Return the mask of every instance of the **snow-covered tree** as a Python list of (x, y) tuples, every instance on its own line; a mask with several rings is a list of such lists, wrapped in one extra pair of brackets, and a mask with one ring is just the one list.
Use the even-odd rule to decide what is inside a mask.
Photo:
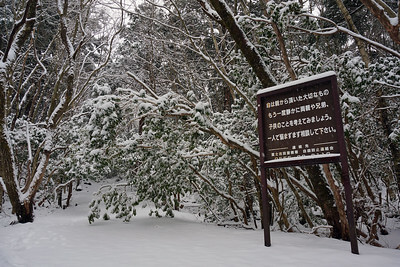
[[(100, 218), (109, 219), (111, 214), (128, 221), (136, 212), (135, 207), (144, 201), (153, 201), (155, 209), (151, 214), (173, 216), (175, 210), (183, 209), (188, 201), (196, 201), (198, 211), (206, 220), (257, 228), (261, 217), (261, 191), (267, 190), (273, 206), (274, 221), (279, 229), (293, 231), (322, 226), (330, 228), (333, 237), (347, 239), (349, 233), (339, 164), (270, 170), (267, 188), (262, 188), (258, 162), (258, 149), (256, 94), (259, 89), (327, 71), (336, 71), (338, 79), (359, 237), (372, 244), (379, 245), (378, 233), (385, 233), (385, 217), (397, 214), (400, 182), (399, 165), (399, 82), (398, 22), (393, 15), (399, 6), (389, 1), (350, 1), (274, 1), (182, 0), (148, 1), (139, 4), (136, 9), (118, 2), (122, 13), (129, 16), (116, 52), (112, 53), (114, 35), (120, 31), (107, 22), (109, 12), (95, 8), (96, 1), (41, 1), (42, 6), (33, 0), (4, 10), (5, 19), (0, 22), (7, 30), (0, 35), (1, 63), (0, 127), (1, 135), (0, 187), (6, 191), (21, 222), (32, 220), (32, 205), (39, 188), (43, 197), (59, 192), (61, 187), (72, 187), (73, 180), (118, 178), (118, 183), (103, 186), (95, 196), (91, 205), (90, 222)], [(44, 188), (41, 183), (46, 177), (48, 182)]]
[[(334, 5), (345, 4), (332, 13), (322, 1), (309, 1), (308, 8), (321, 7), (321, 16), (315, 16), (297, 1), (260, 1), (236, 2), (216, 0), (200, 1), (196, 3), (183, 1), (146, 2), (135, 11), (129, 10), (132, 19), (130, 27), (126, 30), (120, 65), (129, 60), (134, 67), (126, 70), (132, 84), (127, 81), (123, 86), (130, 89), (119, 90), (121, 107), (131, 107), (129, 122), (136, 121), (136, 127), (125, 128), (121, 143), (129, 144), (130, 150), (126, 150), (137, 162), (126, 185), (105, 187), (101, 190), (108, 198), (102, 198), (101, 191), (92, 204), (92, 219), (101, 217), (100, 204), (103, 200), (109, 209), (124, 202), (131, 217), (134, 213), (134, 206), (143, 200), (151, 200), (170, 215), (173, 210), (184, 204), (184, 196), (195, 196), (207, 218), (222, 223), (237, 223), (255, 226), (260, 216), (260, 177), (258, 167), (258, 142), (256, 124), (255, 96), (258, 89), (333, 69), (338, 75), (356, 209), (356, 218), (360, 223), (359, 233), (368, 242), (379, 245), (376, 234), (378, 227), (384, 233), (384, 217), (393, 214), (399, 189), (396, 176), (398, 137), (396, 79), (399, 54), (394, 46), (375, 41), (367, 28), (347, 20), (349, 29), (328, 14), (347, 16), (346, 9), (352, 11), (354, 1), (329, 1)], [(348, 230), (339, 165), (324, 166), (275, 170), (270, 173), (268, 191), (272, 200), (278, 225), (283, 230), (292, 231), (304, 225), (310, 228), (326, 223), (333, 227), (333, 236), (348, 239)], [(127, 198), (127, 184), (135, 193), (135, 198)], [(121, 195), (121, 201), (115, 201), (118, 191)], [(368, 59), (359, 57), (368, 52)], [(357, 43), (361, 41), (368, 49)]]
[(108, 39), (97, 39), (99, 33), (90, 30), (89, 25), (96, 14), (95, 9), (96, 1), (29, 1), (15, 3), (11, 19), (13, 25), (7, 37), (7, 44), (1, 53), (0, 74), (0, 140), (1, 150), (0, 179), (4, 185), (19, 222), (33, 222), (33, 207), (36, 195), (41, 186), (52, 160), (51, 156), (64, 149), (61, 143), (55, 142), (62, 131), (60, 126), (90, 89), (95, 78), (109, 60), (113, 41), (118, 29), (109, 29)]

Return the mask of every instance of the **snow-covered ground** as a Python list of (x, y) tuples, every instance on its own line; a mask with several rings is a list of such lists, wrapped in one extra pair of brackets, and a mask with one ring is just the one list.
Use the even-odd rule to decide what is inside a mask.
[[(9, 225), (14, 218), (0, 213), (0, 267), (19, 266), (36, 267), (55, 266), (59, 267), (68, 266), (78, 267), (83, 266), (95, 267), (102, 266), (208, 266), (294, 266), (298, 267), (307, 266), (364, 266), (400, 266), (400, 250), (380, 248), (359, 244), (360, 255), (351, 254), (349, 242), (326, 238), (322, 238), (307, 234), (271, 232), (272, 247), (263, 247), (263, 230), (250, 230), (226, 228), (200, 222), (195, 216), (183, 213), (176, 213), (175, 219), (148, 217), (148, 209), (143, 209), (128, 223), (113, 219), (109, 221), (98, 220), (90, 226), (87, 217), (91, 187), (86, 186), (82, 192), (74, 192), (73, 206), (65, 210), (57, 209), (41, 209), (36, 211), (37, 216), (34, 223)], [(398, 235), (397, 243), (400, 244), (400, 235)]]

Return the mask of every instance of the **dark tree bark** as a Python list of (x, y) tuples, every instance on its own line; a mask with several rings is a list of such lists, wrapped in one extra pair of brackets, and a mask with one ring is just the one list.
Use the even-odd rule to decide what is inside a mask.
[(263, 60), (261, 56), (258, 52), (256, 48), (249, 40), (243, 31), (239, 26), (230, 8), (226, 5), (225, 1), (219, 0), (208, 0), (211, 4), (220, 17), (222, 19), (219, 22), (228, 30), (231, 36), (234, 40), (236, 44), (243, 54), (250, 65), (263, 86), (266, 88), (275, 85), (275, 83), (272, 78), (268, 72)]
[(389, 144), (388, 146), (392, 156), (391, 158), (392, 160), (392, 167), (395, 178), (397, 182), (398, 191), (400, 196), (400, 148), (389, 136), (392, 132), (393, 130), (391, 126), (391, 120), (390, 120), (388, 112), (386, 108), (387, 104), (385, 100), (382, 96), (383, 94), (382, 89), (379, 89), (377, 93), (378, 101), (378, 107), (377, 109), (379, 113), (380, 122), (383, 128), (384, 132), (387, 137)]
[(0, 186), (0, 214), (2, 211), (2, 206), (3, 202), (4, 190), (1, 184)]
[(15, 24), (11, 33), (8, 41), (6, 50), (3, 57), (2, 61), (5, 62), (9, 59), (9, 55), (10, 51), (14, 48), (19, 49), (23, 46), (26, 40), (27, 40), (33, 29), (35, 22), (37, 4), (38, 0), (28, 0), (22, 19), (16, 24)]
[[(354, 33), (359, 34), (359, 32), (353, 21), (349, 12), (345, 6), (342, 0), (336, 0), (336, 2), (344, 17), (349, 27)], [(364, 42), (358, 38), (354, 37), (354, 39), (356, 43), (364, 63), (366, 63), (365, 64), (367, 68), (370, 62), (369, 58)]]
[(14, 169), (13, 155), (6, 133), (5, 124), (6, 120), (5, 113), (6, 96), (3, 84), (0, 79), (0, 172), (0, 176), (2, 177), (7, 190), (7, 193), (15, 213), (19, 222), (24, 223), (33, 221), (33, 204), (28, 202), (24, 203), (20, 198), (20, 192), (16, 183)]
[[(360, 0), (378, 20), (382, 25), (388, 33), (391, 38), (395, 43), (400, 44), (400, 21), (399, 23), (400, 16), (400, 12), (397, 14), (381, 0)], [(395, 19), (397, 16), (398, 21), (396, 25), (393, 25), (390, 19)]]
[[(278, 41), (281, 52), (281, 55), (286, 68), (289, 73), (290, 77), (292, 80), (296, 80), (297, 78), (296, 74), (290, 63), (289, 57), (287, 51), (285, 43), (284, 38), (277, 24), (273, 21), (271, 21), (271, 26), (272, 26)], [(264, 10), (264, 15), (267, 15), (266, 8), (266, 4), (267, 4), (269, 0), (260, 0), (260, 4), (261, 6)]]
[(339, 187), (337, 186), (336, 185), (329, 167), (329, 164), (323, 164), (323, 169), (327, 179), (327, 183), (328, 183), (333, 194), (333, 196), (335, 200), (336, 206), (340, 220), (342, 232), (342, 236), (349, 236), (349, 226), (348, 221), (346, 215), (345, 206), (343, 202), (342, 196), (341, 196)]
[(306, 169), (313, 187), (313, 190), (317, 197), (318, 201), (318, 205), (320, 206), (329, 225), (333, 226), (333, 230), (332, 237), (339, 239), (349, 240), (349, 236), (344, 236), (344, 233), (342, 233), (342, 226), (340, 221), (340, 217), (338, 211), (335, 206), (334, 198), (331, 191), (327, 186), (325, 179), (322, 174), (320, 167), (316, 165), (311, 166), (307, 166)]
[(24, 223), (33, 221), (33, 206), (31, 202), (22, 200), (20, 194), (14, 171), (14, 161), (12, 149), (8, 139), (6, 124), (6, 99), (5, 76), (7, 65), (16, 59), (14, 53), (18, 53), (21, 48), (29, 37), (33, 29), (35, 22), (37, 4), (38, 0), (29, 0), (27, 2), (23, 17), (14, 27), (10, 35), (2, 60), (5, 65), (0, 71), (0, 172), (0, 176), (2, 176), (14, 212), (15, 212), (19, 222)]
[[(17, 24), (15, 24), (8, 41), (6, 50), (2, 59), (4, 63), (3, 69), (0, 69), (0, 140), (0, 165), (1, 175), (3, 178), (11, 204), (19, 222), (21, 223), (32, 222), (34, 217), (33, 214), (33, 200), (41, 180), (36, 180), (32, 190), (24, 196), (22, 196), (23, 192), (20, 191), (19, 186), (16, 180), (15, 165), (12, 146), (11, 145), (8, 138), (6, 122), (7, 110), (7, 102), (5, 79), (7, 68), (15, 59), (20, 49), (22, 48), (34, 29), (38, 0), (29, 0), (26, 5), (23, 17)], [(45, 151), (46, 157), (46, 165), (48, 161), (48, 156)], [(41, 179), (43, 178), (44, 172), (40, 174)]]

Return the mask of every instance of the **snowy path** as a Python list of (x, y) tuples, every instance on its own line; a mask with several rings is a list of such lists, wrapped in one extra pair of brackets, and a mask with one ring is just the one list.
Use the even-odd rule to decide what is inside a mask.
[(91, 225), (88, 224), (87, 217), (88, 194), (76, 193), (73, 202), (79, 205), (65, 210), (59, 210), (46, 214), (41, 210), (34, 223), (29, 224), (9, 226), (10, 218), (0, 217), (0, 267), (25, 266), (34, 267), (55, 266), (59, 267), (68, 266), (78, 267), (83, 266), (196, 266), (318, 266), (383, 266), (388, 267), (400, 266), (400, 250), (375, 248), (370, 246), (360, 245), (360, 255), (350, 254), (350, 243), (332, 239), (319, 238), (312, 235), (271, 232), (272, 248), (263, 247), (263, 231), (230, 229), (198, 222), (192, 215), (180, 213), (173, 219), (148, 217), (145, 209), (128, 224), (118, 220), (104, 221), (100, 220)]

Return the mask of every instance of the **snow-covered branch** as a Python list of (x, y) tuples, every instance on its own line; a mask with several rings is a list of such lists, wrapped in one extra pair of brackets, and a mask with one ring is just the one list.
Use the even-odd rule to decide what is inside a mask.
[[(400, 86), (397, 86), (392, 84), (388, 84), (388, 83), (376, 80), (375, 79), (374, 84), (377, 84), (387, 86), (395, 89), (399, 89), (400, 91)], [(388, 96), (380, 96), (385, 98), (395, 97), (399, 95), (397, 94), (398, 95)]]
[[(197, 170), (197, 168), (189, 164), (189, 167), (197, 176), (198, 177), (207, 184), (219, 195), (232, 203), (233, 203), (233, 205), (241, 211), (243, 215), (243, 218), (246, 218), (244, 209), (243, 208), (239, 206), (238, 201), (235, 199), (230, 195), (218, 189), (213, 182), (212, 182), (204, 175)], [(247, 224), (247, 221), (245, 221), (245, 224)]]
[(207, 128), (200, 127), (200, 130), (210, 133), (214, 135), (220, 139), (224, 144), (230, 147), (238, 149), (250, 155), (250, 156), (258, 158), (259, 156), (259, 152), (253, 149), (247, 144), (245, 144), (236, 139), (231, 136), (225, 134), (219, 130), (211, 123), (209, 119), (205, 118)]
[[(8, 64), (15, 59), (17, 51), (21, 48), (24, 43), (31, 33), (36, 20), (36, 8), (39, 0), (28, 0), (26, 6), (23, 16), (18, 22), (16, 22), (8, 40), (7, 46), (2, 59), (2, 63)], [(0, 63), (0, 74), (5, 66)]]
[[(108, 46), (108, 52), (104, 59), (89, 75), (84, 82), (80, 87), (75, 94), (75, 95), (71, 101), (71, 105), (77, 102), (83, 95), (84, 94), (91, 83), (93, 79), (109, 62), (111, 58), (113, 50), (113, 47), (117, 37), (121, 33), (123, 29), (124, 19), (123, 12), (121, 12), (121, 18), (118, 29), (113, 33), (109, 41)], [(81, 49), (77, 49), (78, 52)]]
[(5, 192), (6, 194), (7, 192), (6, 187), (2, 177), (0, 175), (0, 185)]
[(62, 0), (57, 0), (58, 7), (58, 11), (60, 18), (60, 25), (61, 29), (60, 31), (61, 39), (63, 43), (68, 55), (69, 55), (69, 59), (74, 59), (75, 51), (71, 41), (68, 36), (67, 24), (67, 20), (66, 17), (68, 13), (68, 0), (64, 0), (64, 3), (62, 3)]
[(400, 25), (400, 11), (397, 15), (383, 0), (361, 0), (361, 1), (379, 21), (385, 29), (389, 34), (393, 41), (400, 45), (400, 31), (399, 33)]
[(227, 29), (250, 65), (254, 71), (260, 81), (265, 88), (275, 85), (276, 83), (274, 79), (255, 46), (251, 42), (241, 28), (235, 18), (231, 10), (224, 0), (209, 0), (212, 6), (222, 19), (221, 22)]
[(331, 35), (340, 32), (347, 34), (351, 36), (359, 39), (375, 47), (393, 55), (400, 58), (400, 53), (384, 45), (374, 41), (362, 35), (355, 33), (352, 31), (344, 27), (338, 25), (331, 20), (330, 20), (326, 18), (311, 14), (304, 13), (304, 14), (299, 15), (302, 16), (309, 17), (328, 22), (333, 25), (331, 27), (315, 30), (313, 30), (307, 29), (292, 25), (290, 27), (301, 31), (316, 35)]
[(156, 99), (158, 99), (158, 95), (145, 83), (139, 79), (136, 75), (131, 72), (128, 71), (127, 74), (129, 76), (135, 80), (137, 82), (143, 86), (146, 90), (147, 91)]

